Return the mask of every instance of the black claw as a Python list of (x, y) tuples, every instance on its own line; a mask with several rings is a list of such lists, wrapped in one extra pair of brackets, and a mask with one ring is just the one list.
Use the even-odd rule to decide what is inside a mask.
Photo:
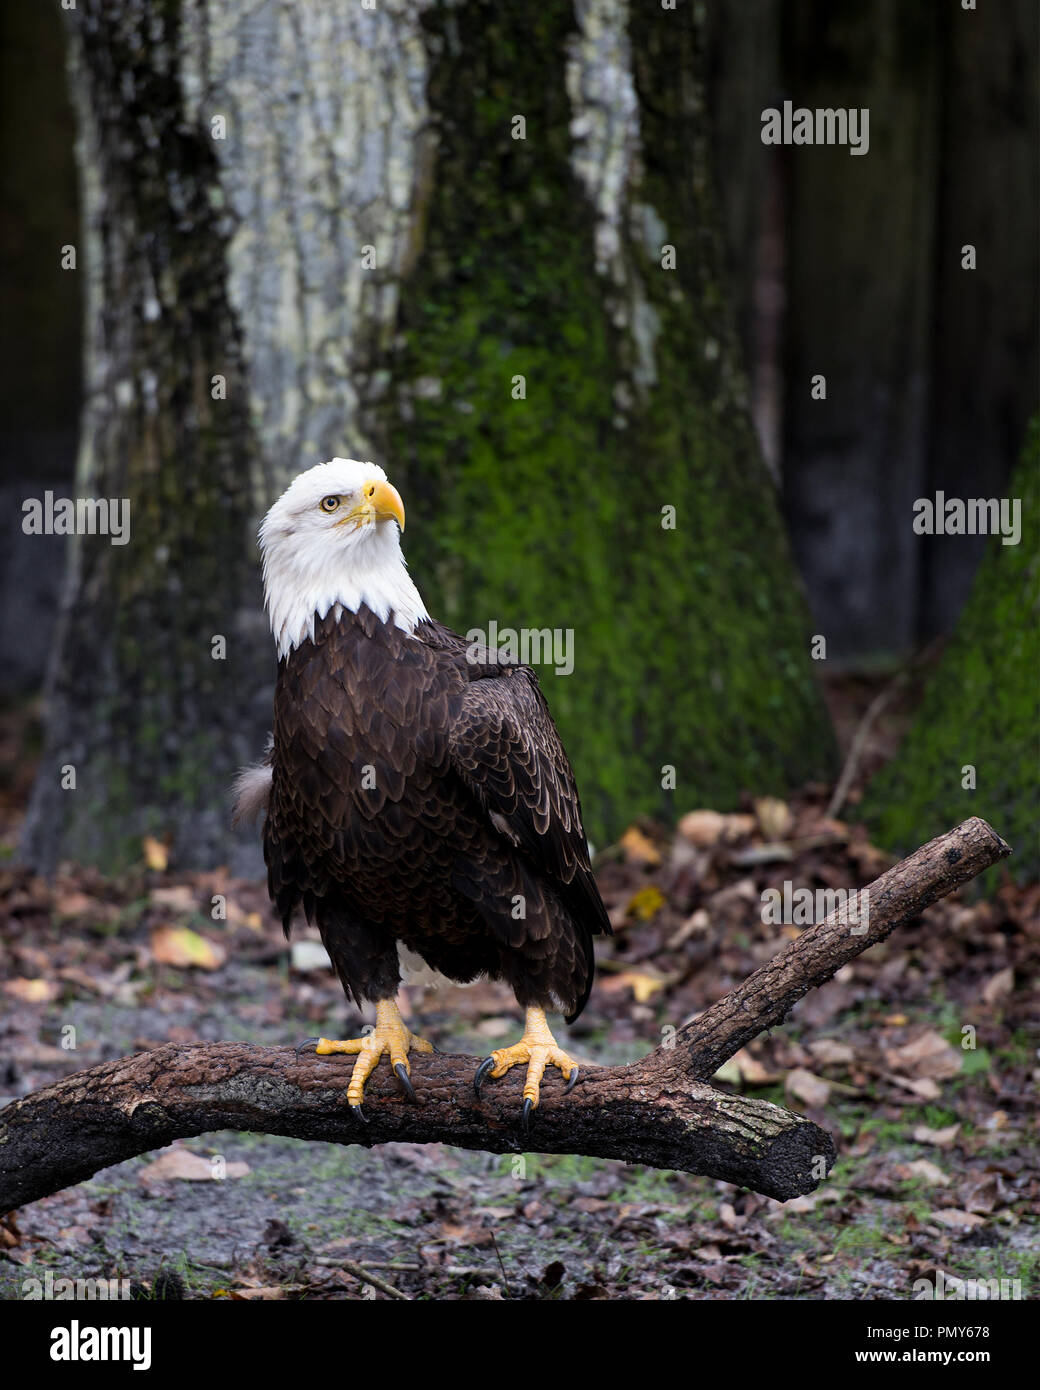
[(564, 1095), (568, 1094), (573, 1089), (579, 1078), (579, 1070), (577, 1066), (573, 1066), (570, 1077), (565, 1088)]
[(521, 1121), (524, 1133), (528, 1135), (530, 1127), (529, 1122), (531, 1113), (534, 1109), (534, 1102), (529, 1098), (524, 1099)]
[(320, 1037), (311, 1037), (303, 1041), (296, 1049), (296, 1055), (299, 1056), (305, 1051), (311, 1048), (316, 1049), (317, 1045), (320, 1041)]
[(486, 1080), (489, 1073), (494, 1068), (495, 1062), (493, 1057), (489, 1056), (480, 1065), (474, 1077), (474, 1086), (477, 1097), (479, 1098), (482, 1084)]
[(352, 1105), (350, 1107), (352, 1112), (358, 1120), (367, 1125), (369, 1122), (368, 1118), (365, 1113), (362, 1104)]
[(408, 1073), (404, 1063), (398, 1063), (394, 1065), (393, 1069), (405, 1093), (408, 1100), (413, 1104), (417, 1104), (417, 1098)]

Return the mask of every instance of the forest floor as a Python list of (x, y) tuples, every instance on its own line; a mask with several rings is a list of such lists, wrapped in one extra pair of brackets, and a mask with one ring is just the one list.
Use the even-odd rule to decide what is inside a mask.
[[(1004, 1297), (1040, 1295), (1040, 1178), (1036, 1124), (1040, 887), (1014, 885), (1002, 869), (985, 889), (945, 899), (808, 994), (781, 1029), (757, 1040), (724, 1067), (716, 1082), (800, 1110), (835, 1135), (840, 1158), (816, 1193), (781, 1204), (720, 1182), (578, 1156), (476, 1154), (438, 1145), (388, 1144), (370, 1151), (240, 1133), (213, 1134), (126, 1162), (0, 1220), (0, 1299), (24, 1298), (29, 1279), (128, 1278), (142, 1297), (261, 1299), (383, 1298), (358, 1268), (413, 1299), (910, 1299), (946, 1280), (1009, 1280)], [(49, 885), (10, 862), (0, 875), (0, 1105), (82, 1067), (168, 1042), (231, 1039), (280, 1046), (317, 1033), (350, 1037), (362, 1021), (328, 971), (317, 935), (304, 929), (287, 945), (258, 882), (178, 872), (150, 842), (139, 869), (116, 880), (70, 867)], [(564, 1038), (577, 1058), (610, 1064), (638, 1058), (757, 968), (803, 928), (762, 921), (765, 889), (861, 887), (891, 863), (855, 822), (859, 777), (841, 819), (826, 816), (830, 788), (812, 787), (788, 803), (762, 798), (735, 815), (694, 814), (671, 836), (650, 825), (634, 826), (596, 861), (599, 882), (617, 934), (599, 945), (599, 975), (588, 1009)], [(519, 1013), (508, 989), (482, 982), (469, 987), (410, 985), (404, 994), (412, 1014), (441, 1049), (482, 1055), (519, 1035)], [(836, 719), (846, 739), (871, 692), (869, 682), (837, 693)], [(26, 782), (8, 778), (3, 827), (13, 833)], [(895, 725), (885, 724), (872, 740), (863, 768), (888, 755)], [(213, 896), (226, 900), (226, 920), (212, 920)]]

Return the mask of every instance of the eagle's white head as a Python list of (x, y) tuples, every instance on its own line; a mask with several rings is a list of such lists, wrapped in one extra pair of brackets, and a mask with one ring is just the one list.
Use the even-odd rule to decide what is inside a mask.
[(409, 632), (428, 615), (418, 591), (409, 576), (399, 542), (405, 519), (401, 496), (387, 480), (384, 470), (373, 463), (335, 457), (298, 475), (266, 515), (258, 534), (263, 557), (265, 600), (280, 659), (314, 632), (315, 619), (323, 619), (336, 605), (356, 613), (363, 603), (385, 621), (392, 615), (396, 625)]

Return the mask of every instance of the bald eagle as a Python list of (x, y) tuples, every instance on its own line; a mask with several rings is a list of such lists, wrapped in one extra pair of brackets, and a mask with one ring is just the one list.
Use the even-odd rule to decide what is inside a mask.
[(271, 895), (288, 933), (298, 907), (315, 923), (348, 998), (375, 1004), (377, 1027), (364, 1039), (307, 1039), (318, 1055), (356, 1054), (346, 1099), (361, 1121), (365, 1083), (384, 1053), (411, 1100), (409, 1052), (431, 1052), (431, 1043), (410, 1033), (397, 1008), (400, 943), (454, 982), (483, 976), (508, 982), (527, 1017), (521, 1042), (492, 1052), (476, 1071), (475, 1086), (526, 1064), (522, 1119), (526, 1130), (547, 1065), (559, 1069), (571, 1090), (579, 1070), (550, 1032), (545, 1010), (558, 1009), (573, 1022), (588, 1000), (594, 972), (593, 936), (612, 930), (593, 876), (574, 775), (534, 673), (493, 648), (475, 646), (430, 617), (406, 567), (399, 540), (406, 520), (401, 497), (376, 464), (336, 458), (300, 474), (267, 513), (260, 530), (266, 604), (278, 654), (272, 742), (264, 768), (247, 771), (239, 785), (238, 813), (266, 807), (263, 844)]

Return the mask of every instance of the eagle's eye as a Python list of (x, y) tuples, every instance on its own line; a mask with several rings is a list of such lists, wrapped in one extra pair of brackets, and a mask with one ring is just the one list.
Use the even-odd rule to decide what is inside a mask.
[(340, 502), (340, 498), (335, 495), (328, 495), (322, 499), (320, 505), (322, 510), (327, 513), (331, 513), (338, 509)]

